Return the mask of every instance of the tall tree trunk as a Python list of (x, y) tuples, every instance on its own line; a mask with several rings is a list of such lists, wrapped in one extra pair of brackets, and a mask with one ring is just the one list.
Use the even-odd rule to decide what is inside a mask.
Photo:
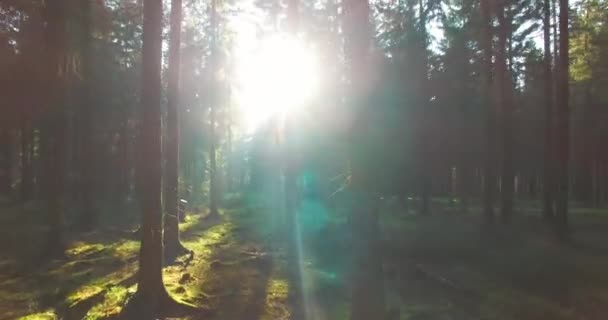
[(349, 104), (352, 108), (353, 116), (350, 126), (350, 152), (349, 156), (351, 165), (350, 191), (354, 200), (351, 221), (352, 231), (354, 235), (353, 252), (353, 264), (351, 310), (351, 320), (381, 319), (385, 317), (385, 308), (384, 289), (382, 281), (381, 259), (378, 248), (379, 242), (379, 234), (377, 202), (372, 193), (368, 190), (372, 174), (369, 167), (371, 155), (364, 150), (369, 143), (370, 137), (362, 130), (369, 120), (369, 99), (365, 84), (369, 59), (371, 35), (369, 2), (365, 0), (349, 0), (344, 2), (343, 12), (344, 52), (350, 69), (351, 89)]
[(172, 0), (170, 21), (171, 27), (170, 34), (168, 76), (169, 75), (168, 86), (167, 124), (166, 157), (167, 161), (165, 166), (164, 195), (164, 206), (165, 211), (164, 222), (164, 235), (165, 257), (165, 261), (172, 261), (185, 250), (179, 239), (179, 228), (178, 224), (179, 220), (178, 195), (179, 137), (179, 95), (180, 63), (181, 30), (182, 12), (182, 0)]
[[(553, 37), (553, 47), (555, 66), (554, 64), (555, 71), (554, 80), (555, 80), (554, 87), (557, 82), (557, 71), (559, 59), (559, 40), (558, 27), (558, 23), (557, 19), (558, 19), (557, 0), (548, 0), (551, 1), (552, 11), (552, 15)], [(556, 95), (557, 90), (554, 90)]]
[(545, 132), (543, 168), (543, 209), (542, 214), (545, 221), (551, 220), (554, 214), (554, 183), (553, 176), (555, 172), (553, 165), (554, 161), (553, 134), (553, 83), (551, 49), (550, 50), (551, 38), (550, 22), (551, 14), (550, 4), (551, 0), (544, 0), (543, 3), (544, 8), (543, 23), (544, 49), (544, 74), (545, 78), (544, 89), (545, 115)]
[(492, 77), (492, 58), (493, 54), (492, 45), (491, 5), (490, 0), (481, 0), (481, 13), (483, 25), (482, 30), (481, 45), (483, 53), (483, 85), (482, 92), (484, 99), (484, 103), (486, 106), (486, 145), (485, 156), (483, 202), (484, 220), (487, 225), (493, 223), (494, 217), (494, 206), (496, 190), (496, 127), (496, 110), (495, 105), (492, 101), (491, 96), (493, 78)]
[[(142, 65), (143, 70), (142, 81), (142, 88), (141, 127), (138, 142), (139, 152), (146, 155), (145, 161), (138, 161), (138, 176), (140, 190), (139, 195), (142, 212), (141, 243), (139, 258), (139, 265), (137, 297), (142, 305), (146, 305), (145, 311), (152, 314), (162, 308), (162, 304), (170, 299), (163, 283), (162, 268), (163, 247), (162, 234), (161, 181), (161, 83), (160, 74), (161, 70), (162, 20), (162, 0), (144, 0), (143, 50)], [(141, 318), (152, 318), (150, 317), (141, 316)]]
[(33, 137), (32, 130), (26, 117), (27, 116), (22, 116), (21, 125), (20, 145), (21, 159), (21, 178), (20, 193), (21, 201), (26, 201), (31, 199), (33, 190), (32, 171), (32, 146), (33, 142), (32, 135)]
[(502, 0), (497, 6), (498, 28), (498, 48), (496, 58), (496, 88), (497, 102), (500, 107), (501, 112), (502, 138), (501, 185), (501, 221), (504, 223), (509, 223), (512, 217), (513, 212), (514, 190), (513, 151), (513, 135), (512, 131), (513, 121), (513, 112), (511, 100), (511, 77), (507, 65), (508, 55), (511, 52), (507, 50), (507, 39), (509, 35), (511, 21), (506, 17), (508, 8), (506, 0)]
[(48, 63), (48, 67), (46, 75), (49, 106), (47, 110), (47, 117), (45, 117), (45, 129), (41, 136), (44, 140), (43, 157), (45, 175), (44, 192), (47, 204), (49, 229), (47, 236), (46, 247), (42, 254), (47, 257), (58, 257), (63, 256), (64, 243), (62, 238), (64, 218), (65, 174), (65, 138), (66, 116), (64, 106), (66, 96), (64, 58), (67, 45), (67, 38), (65, 25), (66, 21), (66, 4), (62, 1), (47, 2), (44, 11), (47, 24), (45, 37)]
[[(297, 124), (289, 116), (284, 119), (283, 134), (284, 136), (282, 145), (284, 166), (284, 184), (286, 229), (285, 236), (288, 246), (287, 250), (290, 280), (293, 285), (293, 290), (290, 290), (290, 296), (297, 301), (294, 305), (294, 314), (295, 318), (307, 319), (308, 315), (305, 314), (307, 310), (304, 304), (307, 300), (302, 294), (301, 274), (300, 273), (302, 260), (298, 244), (301, 240), (298, 224), (297, 199), (297, 171), (294, 155), (298, 152), (292, 148), (296, 145), (292, 142), (294, 128)], [(299, 17), (299, 0), (288, 0), (287, 15), (287, 31), (294, 39), (298, 37)]]
[(422, 111), (422, 134), (421, 155), (421, 199), (422, 201), (421, 214), (426, 215), (430, 213), (432, 180), (432, 156), (430, 151), (433, 137), (431, 130), (432, 126), (431, 124), (428, 91), (428, 56), (427, 47), (428, 43), (427, 24), (427, 19), (426, 8), (424, 0), (419, 0), (419, 30), (421, 37), (419, 46), (421, 62), (420, 65), (420, 72), (419, 76), (421, 85), (419, 106)]
[(570, 137), (569, 86), (568, 82), (569, 78), (569, 53), (568, 49), (569, 43), (568, 16), (568, 0), (559, 0), (560, 7), (559, 24), (559, 71), (557, 76), (558, 80), (557, 100), (558, 106), (557, 116), (558, 160), (559, 165), (557, 206), (556, 217), (556, 230), (558, 238), (563, 241), (569, 238), (568, 204), (569, 194), (569, 169)]
[(219, 217), (218, 207), (219, 197), (219, 189), (217, 171), (217, 159), (216, 150), (217, 140), (215, 127), (216, 123), (216, 113), (219, 101), (219, 92), (215, 92), (218, 88), (217, 83), (216, 74), (218, 58), (217, 45), (217, 37), (218, 29), (216, 0), (212, 0), (212, 10), (211, 14), (212, 30), (213, 34), (212, 39), (211, 76), (211, 92), (209, 92), (211, 104), (210, 105), (209, 136), (210, 143), (209, 147), (210, 167), (210, 217), (215, 218)]
[(234, 176), (235, 164), (233, 152), (233, 143), (232, 120), (232, 110), (228, 110), (226, 113), (228, 118), (226, 124), (227, 128), (226, 147), (226, 157), (227, 161), (226, 165), (226, 190), (229, 192), (233, 192), (235, 188), (234, 187)]
[(9, 129), (0, 128), (0, 195), (9, 195), (11, 187), (11, 174), (10, 176), (11, 168), (11, 144), (10, 133)]
[[(582, 160), (580, 166), (580, 177), (578, 189), (578, 198), (583, 202), (586, 207), (593, 207), (593, 167), (595, 156), (595, 136), (593, 132), (595, 127), (594, 123), (594, 119), (592, 95), (592, 85), (589, 80), (585, 85), (584, 99), (582, 108), (583, 116), (583, 129), (582, 154)], [(587, 44), (585, 44), (585, 50), (587, 50)]]
[(472, 190), (473, 172), (471, 163), (471, 159), (464, 154), (461, 154), (461, 165), (458, 169), (457, 174), (457, 185), (460, 201), (460, 209), (461, 213), (469, 213), (470, 202)]
[(84, 230), (92, 230), (96, 224), (98, 219), (98, 213), (95, 203), (96, 194), (94, 189), (96, 172), (100, 169), (96, 164), (97, 158), (97, 146), (95, 145), (93, 120), (95, 108), (93, 107), (92, 90), (92, 49), (92, 14), (91, 1), (81, 1), (82, 19), (82, 72), (84, 80), (80, 89), (81, 117), (80, 132), (83, 136), (79, 139), (81, 143), (79, 150), (81, 153), (80, 159), (81, 191), (81, 199), (80, 227)]

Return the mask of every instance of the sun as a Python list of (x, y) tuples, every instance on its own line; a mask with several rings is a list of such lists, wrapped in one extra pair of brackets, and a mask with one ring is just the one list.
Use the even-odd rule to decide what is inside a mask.
[(301, 40), (287, 35), (276, 34), (256, 41), (251, 50), (241, 52), (237, 58), (236, 79), (236, 89), (238, 102), (247, 131), (251, 132), (275, 116), (283, 117), (296, 108), (302, 107), (317, 94), (320, 80), (317, 58), (313, 49)]

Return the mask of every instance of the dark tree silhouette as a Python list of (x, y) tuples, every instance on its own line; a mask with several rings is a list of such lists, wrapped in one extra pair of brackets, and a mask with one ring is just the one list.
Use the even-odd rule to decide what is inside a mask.
[(378, 200), (370, 193), (370, 185), (373, 180), (373, 173), (370, 169), (372, 155), (369, 153), (371, 142), (370, 137), (364, 129), (369, 125), (370, 106), (369, 93), (366, 89), (367, 72), (371, 69), (370, 48), (371, 40), (370, 11), (369, 2), (365, 0), (349, 0), (344, 3), (343, 28), (345, 34), (344, 47), (351, 83), (351, 93), (348, 98), (352, 109), (349, 137), (350, 150), (349, 154), (350, 166), (350, 188), (355, 200), (351, 214), (352, 233), (357, 235), (353, 248), (354, 258), (352, 284), (351, 320), (360, 320), (384, 317), (384, 292), (383, 283), (377, 280), (382, 273), (378, 249), (378, 236), (379, 230), (376, 204)]
[(82, 27), (81, 34), (81, 75), (83, 79), (80, 89), (80, 110), (76, 113), (80, 116), (77, 125), (80, 134), (79, 145), (80, 157), (79, 168), (81, 179), (80, 183), (81, 201), (81, 215), (80, 226), (85, 230), (91, 230), (97, 222), (98, 214), (95, 204), (95, 198), (97, 195), (95, 191), (95, 176), (98, 169), (97, 160), (97, 152), (98, 146), (95, 145), (94, 132), (94, 116), (95, 112), (94, 101), (92, 98), (92, 41), (91, 37), (92, 31), (92, 10), (91, 1), (86, 0), (81, 2), (81, 23)]
[(545, 115), (544, 125), (545, 125), (544, 157), (543, 168), (543, 218), (547, 221), (551, 219), (554, 213), (554, 202), (553, 177), (554, 173), (553, 166), (554, 155), (553, 140), (553, 82), (552, 67), (551, 44), (551, 13), (550, 0), (543, 0), (543, 26), (544, 48), (544, 74), (545, 78), (544, 89)]
[(166, 160), (164, 186), (164, 207), (165, 211), (164, 222), (164, 248), (165, 260), (171, 261), (178, 255), (186, 251), (179, 239), (179, 229), (178, 188), (179, 144), (179, 97), (180, 87), (179, 83), (180, 75), (180, 58), (181, 36), (182, 6), (182, 0), (172, 0), (171, 4), (169, 58), (168, 73), (167, 114), (167, 138), (165, 144)]
[(66, 84), (66, 66), (64, 65), (67, 43), (65, 23), (66, 23), (66, 3), (62, 0), (45, 2), (44, 17), (46, 21), (45, 39), (47, 62), (45, 73), (46, 96), (50, 104), (46, 111), (41, 137), (41, 151), (44, 161), (44, 190), (47, 204), (49, 229), (44, 254), (50, 257), (63, 256), (64, 244), (63, 234), (64, 214), (65, 180), (65, 161), (66, 143), (65, 138), (66, 116), (64, 108)]
[(557, 81), (557, 102), (558, 106), (557, 113), (557, 149), (559, 169), (556, 214), (556, 221), (555, 221), (557, 236), (563, 241), (567, 240), (569, 236), (568, 205), (569, 201), (569, 169), (570, 147), (570, 129), (569, 92), (569, 39), (568, 20), (569, 9), (568, 0), (559, 0), (559, 51)]
[(481, 28), (481, 46), (483, 54), (483, 92), (484, 102), (486, 106), (486, 143), (484, 175), (484, 189), (483, 202), (484, 218), (486, 223), (492, 223), (494, 218), (494, 207), (496, 188), (496, 107), (491, 97), (492, 85), (494, 80), (492, 76), (492, 58), (493, 54), (492, 45), (492, 39), (493, 37), (491, 20), (492, 12), (491, 10), (492, 6), (490, 0), (481, 0), (480, 4), (482, 25)]
[(498, 37), (496, 55), (495, 71), (496, 79), (496, 98), (497, 103), (500, 107), (500, 112), (502, 135), (502, 152), (500, 188), (501, 192), (501, 219), (504, 224), (510, 222), (513, 211), (514, 185), (513, 152), (513, 115), (511, 76), (508, 69), (508, 61), (510, 57), (506, 56), (511, 53), (507, 48), (509, 35), (511, 31), (511, 21), (507, 15), (510, 14), (508, 7), (509, 1), (498, 1), (496, 8), (496, 14), (498, 22)]
[(218, 91), (219, 86), (216, 77), (217, 65), (219, 61), (217, 43), (218, 26), (217, 7), (217, 0), (212, 0), (211, 7), (211, 52), (209, 72), (210, 86), (210, 90), (208, 93), (210, 103), (209, 108), (209, 148), (210, 168), (209, 172), (210, 178), (209, 182), (210, 186), (210, 203), (209, 208), (210, 212), (209, 217), (214, 219), (219, 217), (218, 206), (220, 199), (217, 166), (217, 133), (216, 135), (217, 109), (219, 108), (220, 94)]
[(144, 13), (142, 61), (143, 65), (141, 104), (141, 129), (138, 141), (138, 149), (142, 156), (145, 155), (146, 159), (138, 163), (138, 172), (140, 184), (139, 199), (142, 211), (141, 244), (139, 259), (139, 265), (137, 295), (136, 299), (146, 306), (145, 311), (155, 314), (170, 298), (164, 286), (162, 273), (163, 243), (161, 196), (161, 82), (160, 74), (161, 68), (162, 0), (145, 0), (144, 5)]

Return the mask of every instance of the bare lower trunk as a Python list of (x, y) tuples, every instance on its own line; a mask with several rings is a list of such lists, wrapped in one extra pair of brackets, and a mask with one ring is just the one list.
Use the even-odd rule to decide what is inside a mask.
[(95, 204), (96, 194), (95, 189), (96, 181), (95, 176), (99, 169), (97, 163), (97, 146), (95, 145), (93, 119), (94, 121), (94, 110), (91, 85), (92, 81), (91, 36), (92, 31), (91, 24), (91, 6), (90, 1), (82, 1), (82, 10), (83, 18), (82, 22), (83, 30), (83, 45), (82, 60), (84, 80), (80, 91), (81, 113), (80, 121), (81, 135), (80, 139), (81, 143), (79, 150), (81, 153), (80, 159), (81, 189), (81, 200), (80, 227), (85, 230), (92, 230), (97, 223), (98, 217), (98, 212)]
[(513, 150), (513, 113), (511, 99), (511, 92), (512, 88), (510, 78), (510, 74), (507, 67), (507, 53), (511, 53), (507, 49), (507, 40), (510, 28), (510, 22), (505, 15), (507, 14), (505, 5), (503, 4), (497, 8), (498, 24), (498, 48), (496, 56), (496, 86), (497, 102), (500, 107), (501, 113), (502, 137), (501, 186), (501, 222), (508, 223), (511, 221), (513, 212), (514, 189)]
[(466, 158), (462, 160), (462, 164), (459, 171), (457, 175), (458, 185), (458, 189), (460, 201), (460, 209), (461, 213), (468, 213), (470, 205), (472, 178), (472, 172), (471, 167), (469, 163)]
[(493, 223), (494, 217), (494, 207), (496, 188), (496, 147), (495, 143), (496, 110), (494, 105), (491, 100), (492, 66), (492, 42), (491, 19), (491, 6), (488, 0), (481, 0), (481, 14), (483, 23), (481, 44), (483, 52), (484, 69), (483, 72), (484, 77), (482, 93), (486, 107), (486, 143), (484, 177), (483, 206), (484, 216), (484, 220), (487, 225)]
[[(421, 186), (421, 204), (420, 213), (423, 215), (428, 215), (430, 212), (430, 200), (431, 196), (430, 194), (431, 190), (430, 185), (430, 177), (426, 176), (426, 174), (422, 177)], [(424, 170), (427, 171), (428, 173), (428, 170)]]
[(21, 178), (20, 193), (21, 201), (26, 201), (31, 199), (32, 195), (33, 188), (32, 173), (32, 146), (33, 142), (32, 135), (32, 130), (24, 115), (22, 119), (21, 128), (20, 144), (21, 159)]
[(139, 263), (137, 295), (141, 302), (145, 302), (148, 310), (158, 310), (163, 302), (168, 298), (168, 294), (164, 286), (162, 273), (163, 241), (161, 197), (161, 124), (160, 120), (161, 86), (160, 72), (161, 67), (162, 0), (145, 0), (144, 5), (143, 50), (142, 65), (143, 69), (142, 96), (142, 113), (141, 129), (138, 144), (139, 152), (146, 155), (145, 161), (140, 161), (138, 173), (140, 184), (140, 203), (142, 211), (141, 240)]
[(180, 54), (181, 32), (181, 19), (182, 5), (181, 0), (172, 0), (171, 9), (171, 28), (169, 54), (169, 79), (168, 96), (167, 117), (166, 164), (166, 171), (164, 183), (164, 204), (165, 208), (164, 225), (164, 234), (165, 260), (172, 261), (177, 256), (186, 250), (181, 243), (179, 237), (178, 179), (179, 153), (179, 104), (178, 100), (179, 96)]
[(11, 178), (10, 174), (11, 170), (11, 155), (10, 148), (11, 150), (10, 135), (9, 130), (0, 128), (0, 194), (8, 195), (10, 193), (11, 185)]
[(378, 235), (377, 212), (374, 207), (376, 200), (368, 190), (371, 174), (369, 166), (370, 160), (365, 158), (372, 156), (367, 152), (361, 152), (360, 142), (370, 138), (366, 136), (364, 128), (369, 120), (369, 105), (367, 93), (365, 92), (368, 60), (370, 52), (371, 31), (369, 2), (365, 0), (350, 0), (344, 2), (343, 8), (344, 52), (350, 68), (351, 89), (353, 93), (349, 102), (353, 109), (350, 137), (350, 159), (351, 167), (350, 188), (354, 201), (351, 213), (351, 219), (353, 238), (353, 260), (351, 305), (350, 320), (385, 319), (385, 303), (381, 269), (382, 262), (378, 248)]
[(569, 55), (568, 48), (569, 42), (568, 19), (568, 0), (559, 0), (560, 7), (559, 24), (560, 37), (559, 40), (560, 47), (558, 80), (557, 84), (558, 88), (557, 136), (559, 148), (557, 147), (559, 168), (558, 183), (558, 190), (556, 220), (555, 222), (557, 235), (562, 241), (568, 240), (569, 236), (568, 206), (569, 192), (569, 165), (570, 143), (570, 115), (568, 102), (569, 98)]
[[(217, 159), (215, 142), (212, 141), (210, 144), (209, 156), (210, 156), (210, 205), (210, 217), (215, 217), (219, 216), (218, 207), (219, 194), (217, 174)], [(214, 140), (215, 138), (214, 130), (215, 129), (211, 128), (211, 139)]]
[(218, 67), (217, 62), (218, 61), (217, 40), (218, 25), (216, 7), (216, 0), (212, 0), (212, 7), (211, 20), (213, 36), (212, 37), (211, 77), (213, 85), (212, 86), (213, 90), (209, 93), (211, 97), (209, 128), (209, 136), (210, 144), (209, 148), (210, 166), (210, 217), (214, 218), (219, 216), (218, 208), (219, 196), (219, 190), (217, 170), (217, 141), (215, 125), (216, 125), (216, 116), (219, 100), (219, 93), (214, 90), (219, 87), (216, 84), (215, 74)]
[(543, 207), (542, 216), (545, 221), (552, 220), (554, 213), (554, 164), (553, 132), (554, 127), (553, 112), (553, 86), (552, 63), (550, 43), (551, 39), (550, 20), (551, 16), (550, 3), (551, 0), (544, 0), (543, 3), (544, 10), (543, 21), (544, 45), (544, 75), (545, 79), (544, 88), (545, 110), (545, 137), (544, 148), (543, 171)]
[(45, 245), (44, 254), (48, 257), (62, 257), (65, 244), (63, 237), (65, 182), (65, 129), (64, 115), (60, 113), (58, 115), (54, 115), (47, 126), (44, 135), (44, 141), (43, 160), (45, 165), (44, 192), (46, 196), (49, 229)]
[(66, 13), (66, 4), (62, 1), (47, 2), (44, 9), (47, 18), (46, 39), (48, 66), (46, 73), (48, 95), (46, 96), (51, 105), (44, 119), (44, 132), (40, 135), (43, 140), (44, 182), (44, 192), (47, 204), (49, 231), (47, 235), (46, 247), (42, 255), (49, 257), (62, 256), (64, 246), (62, 234), (64, 215), (63, 211), (65, 179), (65, 138), (66, 116), (64, 112), (65, 104), (65, 78), (59, 70), (63, 70), (63, 59), (67, 45), (67, 41), (65, 25)]
[(354, 255), (354, 271), (352, 284), (353, 288), (351, 320), (383, 319), (385, 312), (385, 305), (384, 288), (382, 280), (382, 265), (379, 244), (379, 233), (377, 203), (377, 199), (373, 199), (370, 195), (359, 193), (354, 197), (360, 200), (356, 202), (352, 222), (355, 236)]

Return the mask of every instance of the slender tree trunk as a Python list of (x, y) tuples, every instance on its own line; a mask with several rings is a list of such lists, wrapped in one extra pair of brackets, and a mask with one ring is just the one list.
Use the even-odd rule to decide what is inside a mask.
[(502, 138), (501, 185), (501, 221), (508, 224), (512, 218), (513, 211), (514, 191), (513, 150), (513, 135), (512, 131), (513, 121), (513, 112), (511, 100), (511, 85), (510, 76), (507, 65), (508, 56), (507, 43), (510, 27), (510, 20), (504, 15), (507, 15), (507, 1), (503, 1), (497, 6), (498, 28), (498, 48), (496, 58), (496, 86), (497, 102), (501, 109)]
[(11, 188), (11, 151), (10, 132), (8, 129), (4, 129), (0, 128), (0, 194), (9, 195)]
[(551, 14), (550, 4), (551, 0), (544, 0), (543, 3), (544, 8), (543, 23), (544, 47), (544, 74), (545, 78), (544, 89), (545, 115), (545, 133), (543, 168), (543, 209), (542, 214), (545, 221), (548, 221), (552, 219), (554, 212), (553, 203), (554, 205), (554, 184), (553, 177), (555, 172), (553, 166), (554, 161), (553, 142), (553, 83), (551, 49), (550, 50), (551, 38), (550, 22)]
[(95, 192), (95, 176), (99, 169), (97, 162), (97, 146), (95, 145), (93, 120), (95, 108), (93, 106), (92, 90), (91, 86), (92, 80), (92, 28), (91, 23), (92, 15), (91, 1), (81, 1), (82, 19), (82, 72), (84, 80), (80, 89), (81, 114), (80, 133), (82, 135), (80, 139), (81, 143), (79, 150), (81, 153), (80, 159), (81, 191), (81, 204), (80, 227), (84, 230), (92, 230), (97, 223), (98, 217), (98, 213), (95, 204), (95, 199), (97, 195)]
[[(558, 18), (557, 1), (559, 0), (549, 0), (551, 3), (552, 9), (552, 13), (553, 39), (553, 48), (555, 65), (554, 67), (557, 71), (559, 59), (558, 61), (559, 51), (559, 42), (558, 25), (557, 16)], [(554, 79), (557, 81), (556, 77)]]
[(217, 55), (217, 37), (218, 27), (216, 7), (216, 0), (212, 0), (212, 10), (211, 14), (212, 24), (212, 30), (213, 34), (212, 38), (211, 77), (212, 88), (210, 94), (211, 97), (209, 126), (210, 143), (209, 147), (210, 167), (210, 213), (209, 217), (214, 218), (219, 217), (218, 207), (219, 197), (219, 189), (217, 173), (217, 160), (216, 149), (217, 141), (215, 125), (216, 125), (216, 113), (219, 101), (219, 93), (215, 91), (218, 89), (216, 75), (218, 58)]
[(429, 104), (428, 89), (428, 56), (427, 47), (428, 43), (427, 24), (427, 19), (426, 8), (424, 0), (419, 0), (419, 31), (421, 35), (419, 46), (421, 62), (420, 67), (420, 75), (419, 73), (421, 88), (419, 106), (422, 111), (422, 132), (424, 142), (421, 146), (421, 187), (421, 195), (422, 201), (421, 214), (426, 215), (430, 213), (432, 181), (433, 159), (430, 151), (433, 137)]
[(49, 106), (45, 120), (45, 130), (41, 136), (45, 141), (43, 151), (44, 157), (45, 185), (44, 192), (47, 203), (49, 230), (43, 255), (50, 258), (63, 256), (64, 245), (62, 234), (64, 219), (65, 174), (65, 147), (66, 141), (65, 137), (66, 117), (64, 106), (66, 97), (65, 74), (63, 59), (67, 45), (67, 38), (65, 25), (66, 19), (66, 4), (62, 1), (47, 2), (44, 11), (47, 24), (45, 37), (48, 63), (46, 73)]
[[(580, 177), (578, 189), (579, 193), (579, 199), (582, 200), (585, 206), (589, 207), (593, 206), (593, 167), (595, 156), (595, 136), (593, 132), (594, 128), (595, 128), (592, 95), (592, 84), (589, 80), (585, 85), (585, 89), (583, 107), (583, 126), (582, 157), (582, 162), (580, 168)], [(587, 50), (587, 43), (585, 43), (585, 50)]]
[(591, 174), (591, 191), (592, 203), (593, 207), (598, 208), (599, 208), (601, 204), (601, 200), (599, 190), (599, 183), (598, 183), (601, 178), (600, 164), (601, 163), (597, 160), (592, 163)]
[(372, 172), (368, 166), (371, 155), (361, 150), (368, 142), (369, 138), (363, 129), (368, 120), (368, 94), (365, 89), (365, 84), (369, 59), (371, 35), (369, 2), (365, 0), (349, 0), (344, 3), (343, 27), (344, 33), (344, 52), (350, 69), (351, 91), (349, 104), (352, 108), (353, 116), (350, 133), (350, 160), (351, 166), (350, 191), (354, 200), (351, 221), (352, 231), (354, 235), (353, 252), (353, 264), (351, 310), (351, 320), (383, 319), (385, 315), (385, 308), (384, 289), (382, 281), (381, 258), (379, 254), (379, 229), (377, 217), (377, 201), (368, 189)]
[[(294, 314), (295, 318), (308, 319), (306, 313), (307, 309), (304, 303), (308, 300), (303, 295), (301, 280), (302, 278), (300, 273), (302, 260), (298, 244), (301, 239), (298, 224), (297, 199), (297, 170), (294, 156), (297, 152), (292, 141), (294, 128), (297, 124), (290, 117), (286, 117), (284, 124), (283, 134), (284, 136), (282, 148), (283, 152), (284, 170), (285, 217), (287, 225), (285, 235), (288, 246), (287, 251), (288, 258), (289, 276), (294, 289), (290, 291), (290, 296), (296, 299), (294, 306)], [(287, 15), (287, 31), (293, 38), (297, 38), (299, 25), (299, 0), (288, 0)]]
[(179, 239), (179, 228), (178, 224), (179, 220), (178, 195), (179, 137), (179, 95), (180, 63), (181, 30), (182, 12), (182, 0), (172, 0), (170, 21), (171, 25), (169, 51), (169, 70), (167, 118), (167, 139), (166, 143), (167, 161), (165, 168), (166, 171), (164, 183), (164, 204), (165, 208), (164, 225), (164, 235), (165, 257), (165, 261), (171, 261), (185, 250)]
[(142, 66), (143, 70), (142, 81), (142, 107), (141, 112), (142, 118), (140, 135), (138, 141), (139, 152), (146, 155), (145, 161), (138, 161), (139, 168), (138, 172), (140, 184), (140, 203), (142, 211), (141, 242), (139, 258), (139, 265), (137, 297), (142, 305), (146, 306), (145, 311), (150, 313), (149, 317), (141, 316), (141, 318), (148, 318), (162, 307), (162, 304), (170, 299), (163, 283), (162, 269), (163, 247), (162, 234), (161, 179), (161, 83), (160, 74), (161, 70), (162, 20), (162, 0), (144, 0), (143, 51)]
[(559, 42), (560, 52), (558, 61), (559, 63), (558, 84), (558, 110), (557, 114), (558, 120), (557, 135), (559, 148), (557, 149), (558, 155), (559, 171), (557, 207), (556, 218), (556, 228), (557, 236), (563, 241), (569, 238), (568, 204), (569, 194), (569, 171), (570, 137), (569, 87), (569, 53), (568, 49), (569, 43), (568, 16), (568, 0), (559, 0), (560, 7), (559, 24)]
[(473, 174), (472, 169), (470, 164), (470, 160), (465, 157), (459, 171), (457, 176), (459, 189), (459, 197), (461, 202), (460, 205), (461, 205), (460, 209), (462, 213), (468, 213), (469, 211), (471, 195)]
[(20, 193), (21, 201), (25, 202), (26, 201), (31, 199), (33, 186), (32, 185), (32, 143), (33, 145), (32, 136), (32, 130), (26, 118), (26, 116), (22, 116), (21, 125), (20, 145), (21, 159), (21, 178)]
[(234, 166), (233, 143), (232, 120), (232, 115), (230, 109), (227, 113), (228, 120), (227, 121), (227, 135), (226, 152), (227, 156), (226, 157), (227, 161), (226, 174), (226, 190), (231, 193), (234, 192), (234, 170), (235, 170)]
[(492, 45), (491, 8), (490, 0), (481, 0), (481, 14), (483, 23), (482, 32), (481, 45), (483, 53), (483, 61), (484, 65), (483, 72), (484, 77), (482, 90), (486, 107), (486, 154), (484, 172), (484, 179), (483, 202), (484, 220), (487, 225), (493, 223), (494, 217), (494, 206), (496, 190), (496, 130), (496, 110), (491, 98), (492, 84), (493, 80), (492, 75), (492, 58), (493, 54)]
[(124, 122), (120, 130), (120, 139), (118, 143), (118, 165), (119, 173), (118, 192), (119, 196), (117, 200), (120, 203), (124, 203), (128, 197), (130, 193), (130, 178), (131, 174), (129, 156), (129, 115), (126, 109), (123, 115)]

